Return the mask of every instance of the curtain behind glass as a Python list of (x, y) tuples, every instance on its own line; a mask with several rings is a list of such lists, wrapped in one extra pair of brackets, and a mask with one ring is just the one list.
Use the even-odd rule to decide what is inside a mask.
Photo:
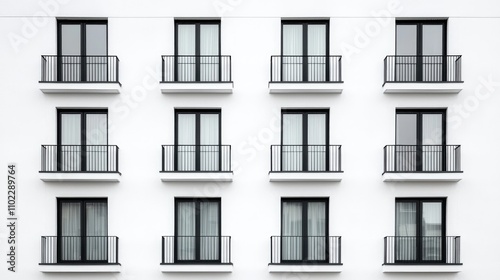
[(326, 206), (324, 202), (309, 202), (308, 204), (308, 260), (315, 261), (322, 261), (326, 260), (327, 239), (326, 232)]
[(108, 152), (107, 141), (108, 143), (107, 134), (107, 114), (101, 114), (86, 114), (86, 165), (87, 171), (108, 171)]
[(182, 171), (195, 171), (196, 165), (196, 146), (195, 148), (196, 141), (195, 137), (196, 133), (196, 114), (178, 114), (177, 117), (178, 121), (177, 128), (177, 141), (178, 145), (177, 150), (177, 170)]
[(416, 59), (417, 51), (417, 25), (408, 25), (396, 25), (396, 54), (397, 56), (395, 60), (395, 75), (396, 81), (416, 81), (417, 70), (417, 57)]
[(201, 24), (200, 27), (200, 81), (219, 81), (219, 69), (220, 65), (219, 50), (219, 24)]
[(422, 63), (423, 63), (422, 68), (423, 73), (422, 76), (424, 81), (442, 81), (443, 79), (443, 25), (422, 25), (422, 54), (424, 55)]
[(86, 27), (86, 75), (87, 81), (93, 81), (97, 82), (102, 81), (108, 81), (108, 67), (107, 48), (107, 24), (87, 24)]
[(302, 215), (302, 202), (283, 202), (282, 209), (283, 213), (282, 214), (282, 256), (281, 254), (282, 260), (302, 260), (302, 228), (303, 224)]
[(285, 24), (282, 29), (283, 29), (283, 39), (282, 46), (283, 44), (282, 53), (283, 54), (282, 61), (282, 67), (283, 81), (302, 81), (303, 79), (303, 34), (303, 26), (299, 25)]
[(81, 251), (81, 203), (77, 202), (62, 202), (60, 212), (61, 210), (61, 225), (60, 223), (61, 237), (59, 238), (60, 250), (60, 259), (64, 261), (78, 261), (82, 260)]
[[(443, 153), (443, 141), (442, 137), (443, 135), (442, 120), (443, 114), (422, 114), (422, 144), (424, 145), (422, 148), (422, 171), (442, 171)], [(434, 145), (432, 146), (424, 146), (426, 145)]]
[(219, 260), (219, 242), (220, 237), (219, 232), (219, 202), (200, 202), (200, 245), (200, 260)]
[(61, 81), (74, 82), (81, 81), (81, 36), (81, 24), (62, 24), (61, 27), (61, 46), (60, 53), (62, 56), (60, 59), (58, 67), (62, 67), (58, 70), (61, 71)]
[(443, 242), (442, 237), (443, 233), (442, 222), (442, 202), (423, 202), (422, 207), (422, 259), (428, 261), (438, 261), (442, 260), (442, 247)]
[(178, 24), (177, 27), (177, 51), (179, 56), (177, 58), (177, 73), (178, 81), (195, 81), (196, 77), (196, 68), (195, 47), (196, 39), (195, 32), (196, 29), (194, 24)]
[(219, 114), (200, 114), (200, 167), (201, 171), (219, 171), (219, 157), (220, 153), (219, 140)]
[(303, 151), (303, 146), (302, 148), (303, 140), (303, 123), (302, 114), (282, 114), (283, 121), (282, 136), (283, 137), (282, 142), (283, 143), (282, 150), (282, 171), (302, 171), (303, 167), (302, 163)]
[(177, 243), (177, 260), (195, 260), (195, 246), (196, 242), (195, 238), (196, 209), (195, 202), (178, 202), (177, 205), (177, 237), (176, 235)]
[(86, 225), (87, 247), (86, 245), (87, 254), (86, 259), (92, 261), (102, 261), (107, 260), (108, 256), (108, 237), (107, 226), (108, 222), (107, 213), (107, 202), (86, 202)]
[(308, 36), (307, 40), (308, 50), (308, 81), (326, 81), (326, 64), (327, 60), (326, 55), (326, 48), (327, 44), (326, 39), (326, 24), (312, 24), (308, 26)]
[(417, 202), (396, 202), (396, 248), (396, 261), (411, 261), (416, 260), (416, 241), (417, 229), (416, 220)]
[(61, 141), (59, 149), (60, 149), (59, 159), (61, 171), (81, 171), (81, 114), (60, 114), (61, 122)]
[(417, 171), (417, 146), (416, 148), (417, 140), (417, 114), (396, 114), (396, 142), (395, 153), (396, 171)]
[(308, 168), (309, 171), (326, 171), (326, 153), (328, 152), (326, 144), (326, 114), (308, 114)]

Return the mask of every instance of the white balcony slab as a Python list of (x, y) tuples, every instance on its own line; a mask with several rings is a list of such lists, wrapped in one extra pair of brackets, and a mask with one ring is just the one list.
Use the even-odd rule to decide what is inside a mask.
[(462, 271), (463, 267), (460, 263), (456, 265), (382, 265), (382, 271), (385, 273), (457, 273)]
[(103, 265), (89, 265), (85, 264), (79, 265), (55, 264), (46, 265), (44, 264), (39, 264), (39, 271), (46, 273), (117, 273), (121, 272), (121, 265), (119, 264), (107, 265), (109, 264)]
[(173, 82), (163, 83), (163, 81), (160, 85), (160, 89), (162, 93), (218, 93), (229, 94), (233, 93), (233, 86), (234, 88), (233, 82), (211, 82), (213, 83), (205, 82), (197, 82), (193, 83), (185, 82), (181, 82), (177, 83)]
[(341, 181), (343, 176), (343, 172), (269, 172), (269, 181), (274, 182), (315, 182), (313, 181), (322, 182), (337, 182)]
[(107, 172), (103, 173), (91, 172), (78, 172), (74, 173), (66, 172), (39, 172), (41, 180), (45, 182), (120, 182), (121, 174), (117, 172)]
[(269, 93), (342, 93), (344, 86), (344, 82), (319, 83), (315, 82), (311, 83), (304, 83), (296, 82), (292, 83), (280, 82), (269, 82)]
[(180, 272), (191, 273), (211, 273), (209, 272), (218, 273), (229, 273), (233, 272), (233, 264), (160, 264), (160, 271), (166, 273), (176, 273)]
[(297, 265), (290, 264), (269, 264), (268, 266), (269, 272), (274, 273), (338, 273), (342, 272), (343, 267), (341, 264), (335, 265), (310, 265), (306, 264), (302, 265), (301, 264)]
[(463, 179), (463, 172), (410, 172), (406, 173), (400, 172), (395, 173), (383, 173), (383, 181), (386, 182), (457, 182)]
[(233, 172), (160, 172), (161, 181), (166, 182), (233, 182)]
[(121, 89), (121, 85), (118, 83), (91, 83), (87, 82), (83, 83), (68, 83), (66, 82), (54, 83), (40, 82), (40, 90), (44, 93), (48, 94), (53, 93), (110, 93), (115, 94), (120, 93)]
[(420, 93), (427, 93), (436, 94), (440, 93), (453, 94), (457, 94), (463, 89), (464, 85), (463, 83), (446, 82), (442, 83), (424, 83), (426, 82), (418, 83), (401, 83), (391, 82), (389, 83), (385, 83), (383, 87), (384, 93)]

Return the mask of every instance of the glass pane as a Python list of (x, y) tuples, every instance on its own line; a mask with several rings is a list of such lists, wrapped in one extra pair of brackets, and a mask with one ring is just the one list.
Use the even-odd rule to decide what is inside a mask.
[(308, 167), (309, 171), (326, 171), (326, 155), (328, 147), (326, 145), (326, 114), (308, 114)]
[(396, 25), (396, 55), (417, 55), (417, 25), (409, 25), (403, 24), (405, 25)]
[(177, 51), (178, 55), (180, 55), (177, 59), (177, 73), (179, 81), (195, 81), (196, 79), (195, 72), (196, 74), (196, 60), (194, 56), (196, 53), (196, 38), (195, 31), (196, 29), (194, 24), (178, 24), (177, 27)]
[(195, 146), (196, 142), (196, 114), (178, 114), (177, 135), (177, 142), (179, 146), (177, 148), (177, 167), (179, 171), (191, 171), (195, 170), (196, 148)]
[(442, 234), (443, 236), (442, 227), (442, 202), (423, 202), (422, 207), (422, 259), (430, 261), (438, 261), (442, 259)]
[(219, 202), (200, 202), (200, 260), (218, 260), (219, 258), (219, 215)]
[(108, 222), (107, 217), (107, 202), (86, 202), (86, 228), (87, 244), (86, 248), (87, 252), (87, 260), (101, 260), (107, 260), (108, 252), (108, 247), (107, 226)]
[(59, 157), (60, 171), (81, 171), (81, 114), (61, 114), (61, 126), (60, 130), (61, 132), (61, 141), (59, 149), (60, 149), (58, 156)]
[(196, 209), (195, 202), (179, 202), (177, 205), (177, 223), (176, 227), (177, 231), (176, 241), (177, 247), (177, 259), (182, 260), (195, 260), (195, 246), (196, 242), (195, 235), (196, 213)]
[(326, 81), (326, 49), (327, 45), (326, 38), (326, 24), (313, 24), (308, 26), (308, 36), (307, 40), (308, 50), (308, 56), (307, 60), (308, 70), (308, 81)]
[(200, 114), (200, 157), (200, 169), (203, 171), (215, 171), (219, 170), (219, 153), (220, 155), (219, 146), (219, 114)]
[(417, 145), (417, 114), (397, 114), (396, 119), (396, 145)]
[(422, 165), (423, 171), (442, 171), (443, 153), (443, 143), (442, 114), (422, 114), (422, 144), (424, 145), (422, 148)]
[(62, 24), (61, 27), (61, 55), (81, 55), (81, 24)]
[(443, 25), (422, 25), (422, 55), (443, 55)]
[(283, 26), (283, 30), (282, 55), (283, 53), (282, 62), (282, 69), (283, 81), (303, 81), (303, 25), (295, 25), (287, 24)]
[(303, 143), (302, 139), (303, 135), (303, 123), (302, 114), (282, 114), (283, 121), (282, 134), (283, 139), (282, 140), (283, 145), (282, 148), (282, 171), (302, 171)]
[(107, 24), (86, 24), (86, 54), (90, 56), (97, 55), (107, 55)]
[(323, 202), (308, 202), (308, 207), (308, 260), (325, 260), (326, 258), (327, 243), (326, 228), (326, 204)]
[(302, 202), (283, 202), (282, 213), (282, 256), (281, 256), (283, 260), (302, 260), (302, 226), (303, 222), (302, 217)]
[(416, 260), (417, 248), (416, 246), (417, 242), (416, 238), (417, 232), (416, 224), (417, 218), (416, 216), (417, 204), (416, 202), (396, 202), (396, 231), (395, 250), (396, 260), (401, 261), (407, 261)]
[(61, 232), (60, 241), (59, 239), (60, 244), (61, 260), (73, 261), (82, 259), (81, 252), (81, 203), (77, 202), (62, 202), (60, 212), (61, 210), (61, 221), (60, 228)]

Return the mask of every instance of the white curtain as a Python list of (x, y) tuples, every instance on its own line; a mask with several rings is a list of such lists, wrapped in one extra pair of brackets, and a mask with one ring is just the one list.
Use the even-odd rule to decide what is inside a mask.
[(396, 114), (396, 143), (394, 159), (396, 163), (395, 171), (416, 171), (417, 167), (417, 157), (416, 159), (417, 151), (417, 114)]
[(437, 261), (442, 260), (442, 202), (423, 202), (422, 207), (422, 259), (429, 261)]
[(107, 213), (107, 202), (86, 202), (86, 228), (87, 244), (86, 248), (87, 254), (86, 258), (89, 260), (98, 261), (107, 260), (108, 254), (108, 237), (107, 226), (108, 222)]
[(219, 260), (219, 202), (200, 202), (200, 245), (200, 260)]
[[(442, 171), (443, 151), (443, 147), (441, 146), (443, 142), (442, 137), (443, 132), (442, 127), (442, 114), (422, 114), (422, 139), (423, 143), (422, 152), (422, 171)], [(433, 146), (424, 146), (426, 145), (435, 145)]]
[(282, 171), (302, 171), (303, 165), (302, 166), (303, 149), (302, 145), (303, 143), (302, 139), (303, 135), (303, 123), (302, 114), (282, 114), (283, 121), (282, 136), (283, 137), (282, 142), (283, 143), (282, 150)]
[(82, 260), (81, 251), (81, 204), (78, 202), (61, 202), (61, 236), (59, 242), (60, 242), (61, 250), (60, 249), (61, 254), (60, 259), (66, 261), (77, 261)]
[(194, 24), (179, 24), (177, 27), (177, 41), (178, 55), (180, 55), (177, 59), (177, 65), (178, 81), (195, 81), (196, 66), (195, 49), (196, 37), (195, 32), (196, 29)]
[(302, 260), (302, 228), (303, 224), (302, 215), (302, 202), (283, 202), (282, 225), (282, 260)]
[(299, 25), (285, 24), (283, 27), (283, 40), (282, 44), (283, 46), (282, 53), (284, 57), (282, 57), (282, 67), (283, 81), (303, 81), (303, 57), (302, 59), (303, 51), (303, 25)]
[(308, 81), (326, 81), (326, 63), (328, 58), (326, 58), (326, 25), (322, 24), (312, 24), (308, 26), (308, 36), (307, 40), (308, 50)]
[(178, 114), (177, 139), (178, 144), (177, 151), (177, 169), (180, 171), (194, 171), (196, 162), (196, 146), (195, 148), (196, 140), (195, 138), (196, 134), (196, 114)]
[[(59, 161), (61, 167), (61, 171), (80, 171), (81, 159), (81, 114), (61, 114), (61, 140), (60, 155)], [(66, 145), (73, 145), (71, 146), (64, 146)]]
[(328, 151), (326, 145), (326, 114), (308, 114), (308, 132), (307, 130), (308, 138), (308, 171), (326, 171), (326, 154)]
[(219, 114), (200, 114), (200, 167), (201, 171), (218, 171), (219, 169), (219, 136)]
[(178, 260), (194, 260), (196, 256), (195, 255), (195, 246), (196, 242), (195, 238), (196, 212), (196, 207), (195, 202), (179, 202), (177, 205), (177, 257)]
[(107, 114), (86, 114), (86, 145), (87, 143), (86, 152), (86, 171), (107, 171), (108, 169), (107, 125)]
[(326, 229), (326, 206), (324, 202), (308, 202), (308, 224), (307, 222), (308, 229), (308, 260), (317, 261), (326, 259), (326, 246), (327, 242)]
[(219, 25), (215, 24), (201, 24), (200, 27), (200, 81), (219, 81), (219, 65), (220, 63), (218, 55), (219, 55)]
[(417, 204), (416, 202), (396, 202), (396, 260), (403, 261), (409, 261), (416, 260), (416, 243), (417, 225), (416, 227), (417, 218), (416, 214)]

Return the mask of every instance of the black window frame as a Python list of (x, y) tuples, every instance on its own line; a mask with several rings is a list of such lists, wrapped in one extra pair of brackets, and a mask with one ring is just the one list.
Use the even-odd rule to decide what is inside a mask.
[[(284, 228), (283, 219), (283, 213), (284, 215), (283, 206), (284, 202), (298, 202), (302, 203), (302, 256), (301, 260), (283, 260), (282, 254), (280, 254), (280, 263), (288, 263), (292, 264), (303, 263), (309, 264), (320, 263), (328, 263), (330, 254), (329, 249), (329, 197), (281, 197), (280, 206), (280, 236), (283, 237), (283, 226)], [(328, 244), (325, 247), (325, 260), (322, 261), (318, 260), (307, 260), (308, 248), (309, 244), (307, 240), (308, 236), (308, 218), (308, 208), (307, 206), (309, 202), (321, 202), (325, 203), (325, 244)], [(281, 242), (280, 247), (283, 251), (283, 238), (281, 238)]]
[[(221, 259), (222, 245), (221, 241), (222, 237), (221, 230), (222, 230), (222, 226), (221, 197), (176, 197), (174, 199), (174, 263), (182, 263), (186, 264), (193, 263), (221, 263), (222, 257)], [(200, 202), (218, 202), (218, 211), (219, 217), (218, 216), (219, 225), (218, 223), (219, 241), (219, 260), (200, 260)], [(179, 260), (177, 252), (178, 248), (177, 240), (178, 234), (178, 205), (183, 202), (194, 202), (196, 210), (195, 225), (195, 260)]]

